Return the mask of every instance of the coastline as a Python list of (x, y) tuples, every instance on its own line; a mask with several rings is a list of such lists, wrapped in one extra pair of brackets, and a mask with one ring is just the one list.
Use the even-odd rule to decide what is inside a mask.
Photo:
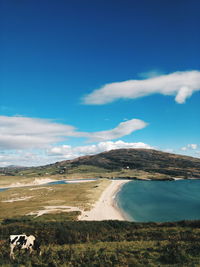
[(104, 190), (99, 199), (94, 205), (91, 210), (87, 211), (83, 211), (81, 215), (80, 215), (78, 219), (80, 220), (91, 221), (114, 220), (120, 220), (122, 221), (127, 219), (116, 204), (115, 201), (116, 194), (120, 191), (121, 187), (126, 183), (131, 181), (127, 180), (123, 179), (124, 180), (112, 180), (108, 187)]
[(17, 182), (4, 187), (0, 186), (0, 190), (5, 190), (14, 188), (25, 187), (36, 186), (45, 185), (47, 186), (52, 184), (49, 183), (56, 183), (60, 181), (65, 181), (66, 184), (76, 183), (80, 183), (87, 182), (95, 181), (97, 179), (69, 179), (57, 180), (49, 178), (36, 178), (31, 182), (29, 183), (25, 183)]

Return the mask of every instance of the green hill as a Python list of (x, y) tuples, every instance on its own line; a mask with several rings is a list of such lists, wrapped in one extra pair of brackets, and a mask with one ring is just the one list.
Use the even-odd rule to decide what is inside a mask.
[(110, 178), (115, 177), (121, 177), (140, 178), (161, 179), (182, 178), (200, 178), (200, 159), (191, 157), (168, 153), (149, 149), (117, 149), (95, 155), (82, 157), (72, 160), (67, 160), (44, 166), (20, 169), (18, 168), (12, 168), (0, 170), (2, 172), (13, 175), (41, 176), (50, 175), (59, 175), (71, 177), (94, 177), (106, 177)]

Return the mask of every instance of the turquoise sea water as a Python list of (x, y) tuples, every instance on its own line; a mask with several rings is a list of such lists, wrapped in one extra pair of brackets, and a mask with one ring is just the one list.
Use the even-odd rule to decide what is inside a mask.
[(133, 221), (144, 222), (152, 221), (156, 222), (173, 221), (195, 219), (200, 219), (200, 180), (181, 180), (177, 181), (132, 181), (124, 185), (120, 191), (117, 195), (117, 205), (123, 212), (128, 219)]
[(7, 188), (2, 188), (4, 189), (0, 189), (0, 192), (7, 190)]

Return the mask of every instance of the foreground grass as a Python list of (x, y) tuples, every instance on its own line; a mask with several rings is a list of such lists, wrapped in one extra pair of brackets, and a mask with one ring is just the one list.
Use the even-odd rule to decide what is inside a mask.
[[(47, 221), (42, 223), (21, 218), (21, 220), (5, 220), (0, 227), (0, 237), (1, 241), (0, 250), (0, 266), (57, 266), (89, 266), (146, 266), (200, 266), (200, 252), (199, 248), (200, 244), (200, 221), (172, 223), (137, 223), (113, 221), (95, 222), (72, 222), (56, 221), (58, 222)], [(9, 234), (22, 233), (20, 232), (33, 233), (41, 243), (42, 255), (38, 256), (34, 254), (30, 256), (23, 252), (19, 253), (16, 252), (16, 258), (13, 262), (9, 258), (9, 251), (7, 239)]]
[[(55, 185), (49, 186), (40, 186), (17, 188), (13, 188), (6, 191), (1, 192), (0, 197), (0, 219), (24, 216), (31, 212), (36, 212), (36, 211), (44, 209), (45, 206), (70, 206), (77, 207), (81, 209), (89, 209), (94, 202), (99, 198), (102, 192), (110, 182), (109, 180), (100, 180), (96, 181), (83, 183)], [(75, 220), (77, 217), (77, 213), (73, 213), (74, 216), (70, 217)]]

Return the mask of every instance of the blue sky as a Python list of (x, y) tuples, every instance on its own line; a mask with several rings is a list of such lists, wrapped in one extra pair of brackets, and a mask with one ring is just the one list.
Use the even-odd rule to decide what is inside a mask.
[[(160, 150), (200, 157), (200, 124), (199, 120), (200, 108), (200, 39), (199, 30), (200, 24), (199, 13), (200, 5), (199, 1), (176, 0), (172, 1), (144, 0), (138, 1), (106, 0), (85, 1), (79, 0), (68, 1), (60, 0), (26, 1), (2, 0), (0, 6), (0, 163), (0, 167), (12, 164), (23, 165), (41, 165), (58, 160), (67, 159), (86, 154), (96, 153), (113, 148), (126, 147), (152, 147)], [(125, 81), (130, 81), (127, 89)], [(154, 80), (158, 87), (154, 88)]]

